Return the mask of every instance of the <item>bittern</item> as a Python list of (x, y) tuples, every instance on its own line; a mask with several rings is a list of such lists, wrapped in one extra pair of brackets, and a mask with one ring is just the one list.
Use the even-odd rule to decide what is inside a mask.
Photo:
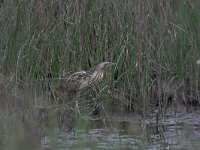
[(61, 80), (61, 82), (58, 88), (60, 91), (65, 92), (77, 92), (81, 91), (86, 88), (89, 87), (95, 89), (96, 89), (97, 85), (103, 80), (104, 76), (105, 70), (111, 67), (114, 63), (108, 62), (103, 62), (99, 64), (98, 64), (93, 72), (87, 71), (82, 71), (74, 73), (71, 75)]
[(100, 62), (102, 63), (98, 64), (93, 72), (87, 71), (82, 71), (74, 73), (71, 75), (61, 80), (60, 84), (58, 88), (59, 91), (63, 92), (72, 93), (76, 93), (76, 99), (84, 89), (88, 88), (92, 88), (96, 93), (96, 94), (98, 98), (99, 94), (97, 90), (97, 87), (102, 80), (103, 80), (105, 71), (111, 67), (114, 63), (108, 62)]

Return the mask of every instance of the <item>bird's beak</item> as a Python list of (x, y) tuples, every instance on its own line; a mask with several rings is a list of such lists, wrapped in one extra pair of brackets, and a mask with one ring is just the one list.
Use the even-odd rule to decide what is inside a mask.
[(107, 61), (107, 66), (106, 64), (107, 68), (110, 68), (114, 65), (116, 65), (116, 63), (108, 62)]

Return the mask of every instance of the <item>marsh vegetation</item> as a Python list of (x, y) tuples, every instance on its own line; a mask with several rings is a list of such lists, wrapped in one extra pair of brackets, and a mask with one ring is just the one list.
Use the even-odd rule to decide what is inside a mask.
[[(69, 0), (65, 1), (59, 0), (44, 1), (38, 0), (1, 0), (0, 5), (0, 132), (0, 149), (66, 149), (70, 148), (81, 149), (87, 146), (91, 149), (117, 148), (122, 149), (155, 148), (154, 142), (160, 146), (156, 148), (184, 148), (180, 143), (187, 140), (189, 131), (193, 131), (195, 136), (191, 136), (192, 141), (196, 141), (196, 133), (199, 133), (199, 122), (193, 118), (199, 110), (200, 98), (199, 74), (200, 66), (196, 63), (200, 55), (200, 12), (200, 4), (198, 0), (171, 1), (125, 0), (95, 0), (75, 1)], [(95, 94), (93, 90), (86, 90), (79, 97), (67, 98), (69, 93), (62, 94), (56, 91), (61, 79), (74, 72), (91, 69), (101, 61), (108, 61), (116, 63), (106, 74), (105, 79), (99, 87), (101, 106), (97, 116), (91, 116), (95, 102)], [(174, 145), (170, 141), (167, 132), (173, 126), (174, 130), (178, 132), (180, 128), (186, 128), (188, 132), (183, 131), (185, 136), (181, 136)], [(100, 130), (102, 136), (94, 138), (105, 140), (105, 131), (111, 141), (103, 143), (103, 147), (92, 144), (86, 139), (90, 139), (89, 135), (98, 135)], [(81, 114), (77, 114), (75, 107), (75, 100), (79, 103)], [(176, 121), (171, 125), (171, 121), (175, 118), (180, 119), (182, 115), (186, 116), (183, 121)], [(70, 136), (72, 140), (76, 134), (76, 141), (65, 143)], [(121, 140), (121, 129), (125, 138), (126, 145)], [(189, 143), (192, 148), (198, 148), (197, 143)], [(153, 124), (145, 121), (154, 118)], [(167, 121), (165, 125), (166, 116), (170, 116)], [(101, 123), (95, 124), (98, 119)], [(113, 138), (116, 134), (119, 138)], [(48, 136), (48, 142), (45, 141)]]

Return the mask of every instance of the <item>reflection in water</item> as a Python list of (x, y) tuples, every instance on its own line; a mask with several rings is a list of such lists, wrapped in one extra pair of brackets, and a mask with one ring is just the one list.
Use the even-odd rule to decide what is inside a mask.
[[(172, 115), (167, 115), (162, 119), (162, 123), (156, 123), (156, 119), (149, 119), (145, 120), (139, 119), (137, 121), (132, 118), (127, 119), (123, 119), (110, 123), (102, 119), (96, 120), (85, 119), (85, 125), (83, 129), (78, 129), (70, 132), (64, 129), (61, 131), (59, 131), (56, 137), (45, 136), (42, 141), (43, 149), (45, 149), (48, 147), (54, 149), (64, 148), (65, 149), (69, 148), (74, 149), (121, 149), (157, 149), (198, 149), (200, 145), (199, 141), (200, 139), (200, 121), (199, 112), (187, 113), (181, 113), (176, 113), (176, 116)], [(54, 142), (52, 145), (52, 141), (56, 141), (56, 145)], [(110, 119), (113, 120), (113, 118)]]
[[(13, 93), (11, 93), (5, 90), (1, 82), (0, 103), (0, 146), (4, 149), (71, 149), (89, 150), (90, 149), (121, 149), (119, 150), (140, 149), (199, 149), (200, 143), (200, 111), (185, 112), (184, 109), (179, 112), (172, 110), (170, 111), (174, 113), (166, 113), (164, 117), (157, 118), (157, 113), (152, 113), (149, 118), (144, 119), (139, 116), (131, 116), (115, 114), (110, 114), (105, 110), (107, 114), (101, 118), (97, 119), (90, 117), (78, 117), (74, 111), (69, 105), (70, 101), (61, 106), (57, 104), (48, 103), (49, 101), (48, 97), (40, 96), (44, 93), (36, 94), (40, 92), (33, 90), (36, 89), (40, 89), (28, 85), (23, 88), (22, 92), (18, 91), (20, 97)], [(88, 109), (82, 103), (82, 107), (87, 109), (88, 115), (91, 109)]]

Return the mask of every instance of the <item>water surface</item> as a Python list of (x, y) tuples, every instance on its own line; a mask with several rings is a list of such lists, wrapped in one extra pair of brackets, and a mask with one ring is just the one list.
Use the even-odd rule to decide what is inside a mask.
[[(200, 111), (186, 112), (183, 108), (183, 111), (174, 113), (170, 111), (161, 119), (157, 122), (156, 115), (152, 115), (151, 117), (144, 119), (138, 116), (131, 116), (116, 118), (109, 118), (93, 119), (85, 117), (84, 120), (85, 125), (82, 129), (77, 124), (77, 129), (70, 131), (66, 129), (57, 132), (57, 135), (53, 137), (48, 136), (44, 136), (42, 140), (42, 149), (79, 149), (88, 150), (97, 149), (101, 150), (118, 149), (122, 150), (143, 149), (148, 149), (152, 150), (159, 149), (199, 149), (200, 145), (200, 117), (199, 115)], [(52, 141), (56, 142), (53, 145)]]

